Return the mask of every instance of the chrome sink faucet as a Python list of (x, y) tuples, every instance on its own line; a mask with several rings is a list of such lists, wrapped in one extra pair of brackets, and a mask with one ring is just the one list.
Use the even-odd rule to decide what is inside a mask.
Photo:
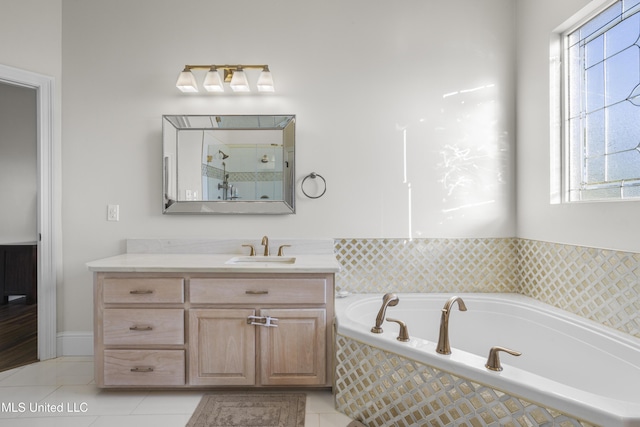
[(270, 256), (269, 245), (269, 240), (267, 236), (265, 236), (267, 235), (263, 236), (261, 244), (265, 246), (264, 253), (263, 255), (266, 256)]
[(446, 355), (451, 354), (448, 329), (449, 321), (449, 317), (453, 304), (457, 302), (460, 311), (468, 311), (464, 302), (459, 296), (453, 296), (447, 301), (442, 309), (439, 336), (437, 347), (436, 349), (437, 353)]

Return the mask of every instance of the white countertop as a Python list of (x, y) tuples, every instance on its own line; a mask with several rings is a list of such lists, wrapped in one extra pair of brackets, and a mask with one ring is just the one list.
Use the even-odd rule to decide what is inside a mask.
[[(222, 273), (331, 273), (340, 271), (340, 265), (333, 254), (294, 254), (295, 263), (265, 262), (244, 262), (236, 264), (226, 263), (239, 254), (198, 254), (191, 253), (187, 254), (165, 253), (128, 253), (86, 263), (89, 271), (100, 272), (199, 272)], [(255, 256), (256, 261), (260, 260), (261, 256)]]

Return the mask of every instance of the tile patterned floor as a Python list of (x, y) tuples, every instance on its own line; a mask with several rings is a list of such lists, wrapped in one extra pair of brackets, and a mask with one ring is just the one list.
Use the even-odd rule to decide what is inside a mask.
[[(115, 391), (98, 389), (93, 383), (93, 359), (89, 357), (62, 357), (25, 366), (0, 373), (0, 424), (4, 427), (147, 427), (184, 427), (205, 391)], [(307, 391), (307, 412), (305, 416), (305, 427), (345, 427), (351, 420), (334, 409), (333, 398), (330, 391)]]

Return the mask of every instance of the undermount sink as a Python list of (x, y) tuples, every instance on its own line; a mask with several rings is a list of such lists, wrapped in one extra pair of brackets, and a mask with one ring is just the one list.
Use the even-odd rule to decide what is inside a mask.
[(225, 264), (238, 264), (242, 265), (261, 264), (294, 264), (296, 260), (296, 257), (276, 256), (237, 256), (239, 257), (234, 257), (228, 260)]

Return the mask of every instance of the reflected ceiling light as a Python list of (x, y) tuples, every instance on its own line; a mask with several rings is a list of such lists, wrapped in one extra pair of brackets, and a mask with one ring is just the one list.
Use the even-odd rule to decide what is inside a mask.
[[(234, 92), (250, 92), (251, 90), (245, 69), (260, 69), (261, 71), (257, 83), (257, 88), (259, 92), (274, 92), (274, 87), (273, 78), (268, 65), (185, 65), (184, 69), (179, 75), (176, 87), (183, 92), (199, 92), (198, 87), (193, 70), (207, 70), (203, 83), (204, 89), (209, 92), (225, 92), (224, 83), (227, 83)], [(220, 76), (219, 70), (223, 70), (223, 77)]]

